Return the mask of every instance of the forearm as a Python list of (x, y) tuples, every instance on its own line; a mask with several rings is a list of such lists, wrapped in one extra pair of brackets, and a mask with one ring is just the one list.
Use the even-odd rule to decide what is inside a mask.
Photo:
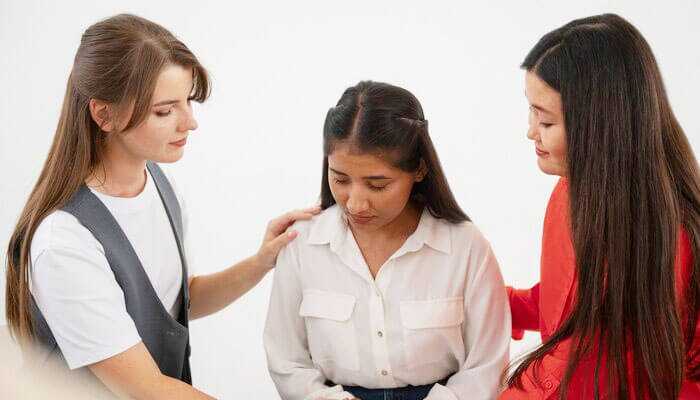
[(146, 399), (190, 399), (195, 400), (214, 399), (214, 398), (179, 380), (169, 377), (165, 375), (161, 375), (156, 386), (150, 390), (141, 397), (131, 397), (137, 399), (141, 398)]
[(247, 292), (259, 282), (270, 269), (262, 266), (256, 256), (252, 256), (224, 270), (211, 274), (193, 277), (189, 282), (190, 298), (190, 319), (195, 319), (209, 315), (224, 308)]
[(121, 353), (88, 366), (89, 370), (112, 392), (119, 398), (134, 399), (210, 399), (213, 398), (183, 382), (163, 374), (158, 367), (143, 343), (139, 343)]
[(161, 374), (159, 376), (151, 378), (149, 383), (145, 382), (139, 385), (135, 385), (128, 387), (112, 384), (108, 381), (105, 383), (116, 396), (121, 399), (147, 400), (174, 399), (188, 399), (197, 400), (212, 399), (214, 398), (181, 381)]

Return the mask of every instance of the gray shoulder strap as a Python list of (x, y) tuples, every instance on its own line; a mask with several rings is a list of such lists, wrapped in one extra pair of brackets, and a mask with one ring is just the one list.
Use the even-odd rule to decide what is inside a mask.
[(160, 167), (156, 163), (149, 161), (147, 163), (147, 167), (153, 177), (155, 185), (165, 206), (167, 212), (178, 240), (178, 246), (179, 248), (183, 238), (183, 228), (181, 208), (173, 189), (170, 183)]

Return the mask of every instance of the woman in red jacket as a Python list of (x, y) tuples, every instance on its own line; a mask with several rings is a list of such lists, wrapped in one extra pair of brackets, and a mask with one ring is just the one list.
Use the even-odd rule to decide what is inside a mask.
[(671, 110), (657, 65), (647, 42), (633, 26), (619, 16), (607, 14), (576, 20), (544, 36), (528, 54), (522, 66), (526, 71), (526, 93), (530, 106), (528, 137), (535, 142), (538, 164), (544, 173), (562, 176), (550, 199), (544, 223), (540, 283), (528, 290), (509, 289), (514, 339), (526, 329), (540, 331), (543, 343), (512, 370), (500, 399), (700, 399), (700, 345), (697, 316), (700, 304), (700, 173), (690, 145)]

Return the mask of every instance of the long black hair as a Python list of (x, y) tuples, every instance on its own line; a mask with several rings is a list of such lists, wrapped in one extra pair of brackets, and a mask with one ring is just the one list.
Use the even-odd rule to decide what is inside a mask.
[[(700, 175), (697, 162), (687, 139), (671, 109), (657, 64), (648, 43), (630, 23), (617, 15), (606, 14), (573, 21), (543, 36), (523, 61), (522, 68), (536, 75), (561, 95), (565, 123), (572, 237), (576, 258), (577, 289), (572, 313), (552, 336), (521, 363), (509, 380), (509, 385), (519, 386), (522, 374), (533, 363), (538, 363), (563, 340), (571, 338), (573, 342), (567, 368), (560, 387), (560, 399), (566, 398), (568, 385), (582, 358), (590, 356), (596, 360), (595, 376), (591, 380), (597, 400), (600, 396), (597, 382), (605, 381), (608, 398), (627, 398), (635, 391), (637, 398), (676, 399), (684, 378), (698, 378), (698, 370), (687, 370), (695, 354), (688, 354), (694, 339), (700, 289)], [(677, 304), (676, 261), (681, 228), (688, 236), (694, 260), (686, 289), (682, 293), (683, 304)], [(607, 371), (607, 375), (599, 378), (600, 371)], [(627, 361), (630, 353), (634, 363)]]
[(416, 97), (408, 91), (399, 87), (384, 83), (369, 81), (364, 81), (345, 90), (335, 107), (329, 109), (325, 120), (323, 132), (323, 143), (324, 155), (321, 188), (321, 207), (325, 209), (335, 204), (328, 181), (328, 155), (331, 154), (336, 144), (343, 142), (351, 144), (364, 153), (389, 152), (396, 155), (394, 162), (395, 166), (407, 172), (416, 172), (423, 162), (427, 171), (423, 180), (414, 184), (412, 189), (411, 200), (419, 206), (425, 206), (434, 217), (457, 223), (469, 220), (456, 201), (451, 191), (428, 133), (428, 123), (424, 117), (422, 108)]

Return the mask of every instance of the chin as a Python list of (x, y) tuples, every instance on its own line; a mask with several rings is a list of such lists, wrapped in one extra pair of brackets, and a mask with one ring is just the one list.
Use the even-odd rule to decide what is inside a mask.
[(553, 165), (549, 162), (540, 158), (538, 161), (538, 166), (542, 172), (548, 175), (561, 176), (565, 176), (565, 170), (558, 165)]
[(184, 151), (180, 150), (180, 151), (169, 154), (163, 155), (157, 158), (153, 158), (150, 160), (154, 161), (158, 163), (165, 163), (163, 164), (173, 163), (179, 161), (183, 156), (184, 155)]

